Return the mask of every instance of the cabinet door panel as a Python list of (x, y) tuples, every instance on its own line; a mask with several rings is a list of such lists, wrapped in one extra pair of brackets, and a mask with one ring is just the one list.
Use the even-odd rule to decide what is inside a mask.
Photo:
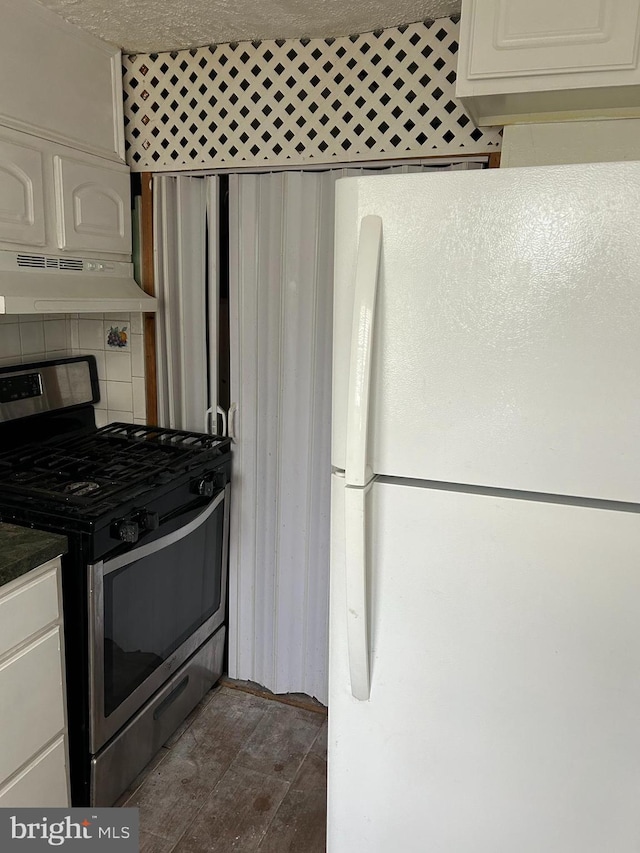
[(12, 144), (4, 140), (0, 140), (0, 241), (40, 246), (45, 244), (45, 228), (43, 194), (43, 175), (42, 154), (35, 149)]
[(118, 49), (66, 22), (57, 14), (38, 3), (0, 0), (0, 76), (2, 80), (2, 97), (0, 101), (0, 124), (117, 160), (123, 161), (121, 71), (120, 53)]
[(0, 792), (0, 808), (8, 808), (35, 807), (44, 808), (67, 807), (69, 803), (67, 777), (65, 739), (61, 736), (3, 789)]
[[(467, 0), (464, 11), (470, 17), (466, 23), (461, 56), (469, 52), (468, 66), (463, 62), (461, 68), (463, 75), (465, 70), (469, 80), (508, 78), (531, 75), (534, 79), (526, 90), (535, 91), (560, 87), (534, 78), (560, 74), (573, 75), (578, 72), (599, 72), (605, 75), (600, 85), (604, 85), (607, 73), (637, 70), (637, 36), (639, 9), (637, 0), (566, 0), (561, 5), (555, 0), (538, 0), (534, 5), (528, 0)], [(566, 82), (567, 88), (574, 85), (569, 77)]]
[(5, 780), (40, 750), (42, 745), (64, 730), (64, 704), (61, 662), (61, 645), (60, 628), (56, 627), (40, 639), (0, 666), (0, 717), (2, 721), (0, 759), (0, 780)]
[(127, 167), (97, 165), (64, 157), (54, 157), (58, 223), (58, 245), (60, 249), (74, 251), (101, 251), (130, 254), (131, 249), (131, 227), (129, 171)]

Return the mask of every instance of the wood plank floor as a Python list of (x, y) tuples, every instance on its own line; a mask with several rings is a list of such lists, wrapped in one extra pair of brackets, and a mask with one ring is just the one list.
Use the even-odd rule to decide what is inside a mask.
[(325, 709), (307, 710), (222, 684), (210, 692), (116, 805), (140, 808), (140, 853), (307, 853), (325, 853), (327, 727)]

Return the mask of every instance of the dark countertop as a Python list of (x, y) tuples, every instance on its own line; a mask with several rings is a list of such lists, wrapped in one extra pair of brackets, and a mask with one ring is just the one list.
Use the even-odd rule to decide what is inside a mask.
[(48, 561), (53, 558), (67, 551), (67, 540), (65, 536), (57, 534), (6, 523), (0, 523), (0, 587)]

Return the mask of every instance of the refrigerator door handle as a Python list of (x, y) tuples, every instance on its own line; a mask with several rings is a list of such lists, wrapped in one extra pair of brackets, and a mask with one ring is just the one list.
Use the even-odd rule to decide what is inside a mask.
[(356, 264), (354, 306), (351, 343), (347, 419), (345, 476), (347, 485), (364, 486), (373, 473), (367, 468), (367, 445), (371, 367), (372, 363), (373, 333), (377, 287), (382, 241), (382, 221), (379, 216), (369, 215), (363, 218), (361, 222)]
[(345, 490), (345, 552), (348, 655), (352, 696), (361, 701), (368, 701), (370, 694), (370, 680), (367, 570), (366, 547), (366, 524), (365, 505), (367, 488), (351, 488), (347, 486)]

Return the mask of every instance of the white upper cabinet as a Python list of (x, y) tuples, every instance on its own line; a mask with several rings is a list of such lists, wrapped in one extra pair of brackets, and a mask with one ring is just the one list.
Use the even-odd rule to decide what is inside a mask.
[(130, 172), (128, 166), (30, 135), (0, 127), (0, 250), (42, 250), (53, 255), (70, 253), (128, 260), (131, 250)]
[(45, 216), (43, 192), (43, 158), (41, 152), (31, 147), (16, 145), (0, 139), (0, 241), (36, 246), (43, 246), (45, 242)]
[(120, 50), (67, 23), (60, 17), (33, 0), (0, 0), (0, 124), (114, 160), (124, 161)]
[(125, 167), (88, 163), (68, 157), (54, 156), (55, 186), (58, 214), (58, 247), (63, 250), (120, 253), (129, 253), (131, 249), (131, 226), (129, 170)]
[(480, 125), (568, 118), (640, 115), (640, 74), (638, 51), (640, 28), (640, 0), (487, 0), (463, 0), (456, 94)]

